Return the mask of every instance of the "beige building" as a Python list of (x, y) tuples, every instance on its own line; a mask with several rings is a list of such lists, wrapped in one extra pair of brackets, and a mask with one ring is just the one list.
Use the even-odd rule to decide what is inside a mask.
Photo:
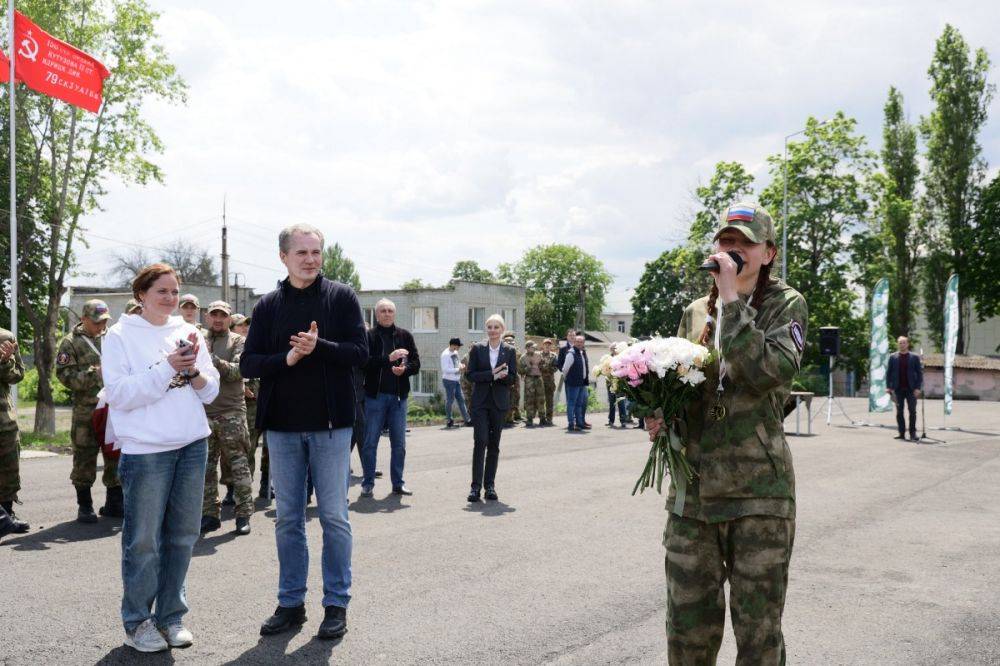
[(602, 313), (601, 317), (605, 324), (605, 331), (621, 333), (626, 336), (630, 336), (634, 316), (632, 312), (609, 312)]
[[(76, 324), (79, 320), (83, 305), (89, 299), (100, 299), (108, 305), (113, 321), (117, 320), (123, 312), (128, 300), (133, 297), (131, 291), (124, 287), (88, 286), (72, 286), (67, 289), (67, 299), (68, 323), (70, 327)], [(233, 307), (234, 311), (249, 315), (261, 295), (255, 293), (252, 288), (240, 286), (230, 287), (230, 303)], [(220, 299), (222, 288), (218, 285), (200, 285), (186, 284), (181, 287), (182, 294), (191, 293), (197, 297), (201, 306), (201, 319), (206, 314), (209, 303)]]

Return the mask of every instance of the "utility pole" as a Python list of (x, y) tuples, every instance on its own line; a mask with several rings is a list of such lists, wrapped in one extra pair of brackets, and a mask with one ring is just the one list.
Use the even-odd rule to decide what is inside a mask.
[(578, 331), (583, 331), (586, 324), (586, 308), (585, 304), (586, 286), (581, 284), (578, 292), (579, 298), (576, 321), (575, 325)]
[(223, 301), (229, 303), (229, 279), (227, 243), (226, 208), (226, 198), (224, 194), (222, 218), (222, 248), (221, 261), (222, 283), (221, 297)]

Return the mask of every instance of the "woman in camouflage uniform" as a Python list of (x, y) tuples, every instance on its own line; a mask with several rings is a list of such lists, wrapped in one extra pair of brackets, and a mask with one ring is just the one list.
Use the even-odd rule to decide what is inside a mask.
[[(785, 664), (785, 647), (780, 626), (795, 528), (794, 478), (791, 453), (783, 433), (783, 407), (800, 364), (808, 309), (801, 294), (770, 275), (777, 255), (773, 220), (759, 205), (740, 203), (729, 207), (722, 215), (712, 258), (718, 264), (711, 293), (686, 307), (677, 335), (722, 351), (722, 360), (708, 369), (701, 396), (689, 405), (678, 427), (690, 462), (698, 474), (678, 512), (673, 483), (667, 505), (670, 513), (664, 534), (666, 552), (668, 657), (671, 664), (714, 664), (722, 639), (725, 620), (724, 582), (730, 584), (730, 610), (738, 649), (737, 664)], [(663, 425), (662, 420), (647, 419), (652, 439)], [(740, 272), (729, 251), (738, 253), (745, 264)]]

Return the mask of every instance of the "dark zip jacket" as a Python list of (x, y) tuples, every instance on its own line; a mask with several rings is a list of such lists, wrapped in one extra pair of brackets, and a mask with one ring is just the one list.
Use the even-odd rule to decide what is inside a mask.
[(320, 297), (315, 318), (318, 328), (319, 338), (312, 354), (322, 362), (323, 386), (301, 386), (296, 393), (276, 395), (274, 391), (276, 379), (280, 374), (291, 370), (285, 360), (290, 347), (289, 341), (282, 337), (280, 324), (274, 320), (290, 287), (287, 277), (277, 289), (263, 296), (254, 307), (251, 326), (240, 362), (240, 373), (245, 378), (261, 378), (256, 423), (257, 430), (266, 430), (270, 403), (274, 401), (291, 402), (299, 399), (309, 391), (323, 391), (329, 428), (352, 427), (355, 416), (355, 401), (352, 369), (368, 362), (368, 344), (360, 306), (355, 292), (349, 286), (318, 276)]
[(384, 373), (391, 374), (391, 366), (403, 363), (401, 358), (394, 363), (390, 363), (388, 359), (389, 354), (396, 349), (403, 348), (409, 352), (406, 362), (406, 371), (397, 378), (397, 398), (406, 399), (410, 390), (409, 377), (417, 374), (420, 369), (420, 360), (412, 334), (408, 331), (393, 325), (390, 329), (392, 340), (392, 349), (384, 349), (382, 337), (377, 326), (367, 332), (368, 347), (370, 352), (365, 371), (365, 379), (364, 383), (366, 396), (373, 398), (377, 397)]

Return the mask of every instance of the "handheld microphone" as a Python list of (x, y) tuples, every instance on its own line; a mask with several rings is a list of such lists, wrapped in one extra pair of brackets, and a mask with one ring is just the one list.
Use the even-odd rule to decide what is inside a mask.
[[(718, 262), (712, 259), (709, 259), (699, 267), (699, 270), (714, 272), (718, 272), (720, 268)], [(737, 275), (742, 272), (744, 265), (744, 261), (738, 253), (734, 251), (730, 251), (726, 253), (733, 259), (737, 266)]]

